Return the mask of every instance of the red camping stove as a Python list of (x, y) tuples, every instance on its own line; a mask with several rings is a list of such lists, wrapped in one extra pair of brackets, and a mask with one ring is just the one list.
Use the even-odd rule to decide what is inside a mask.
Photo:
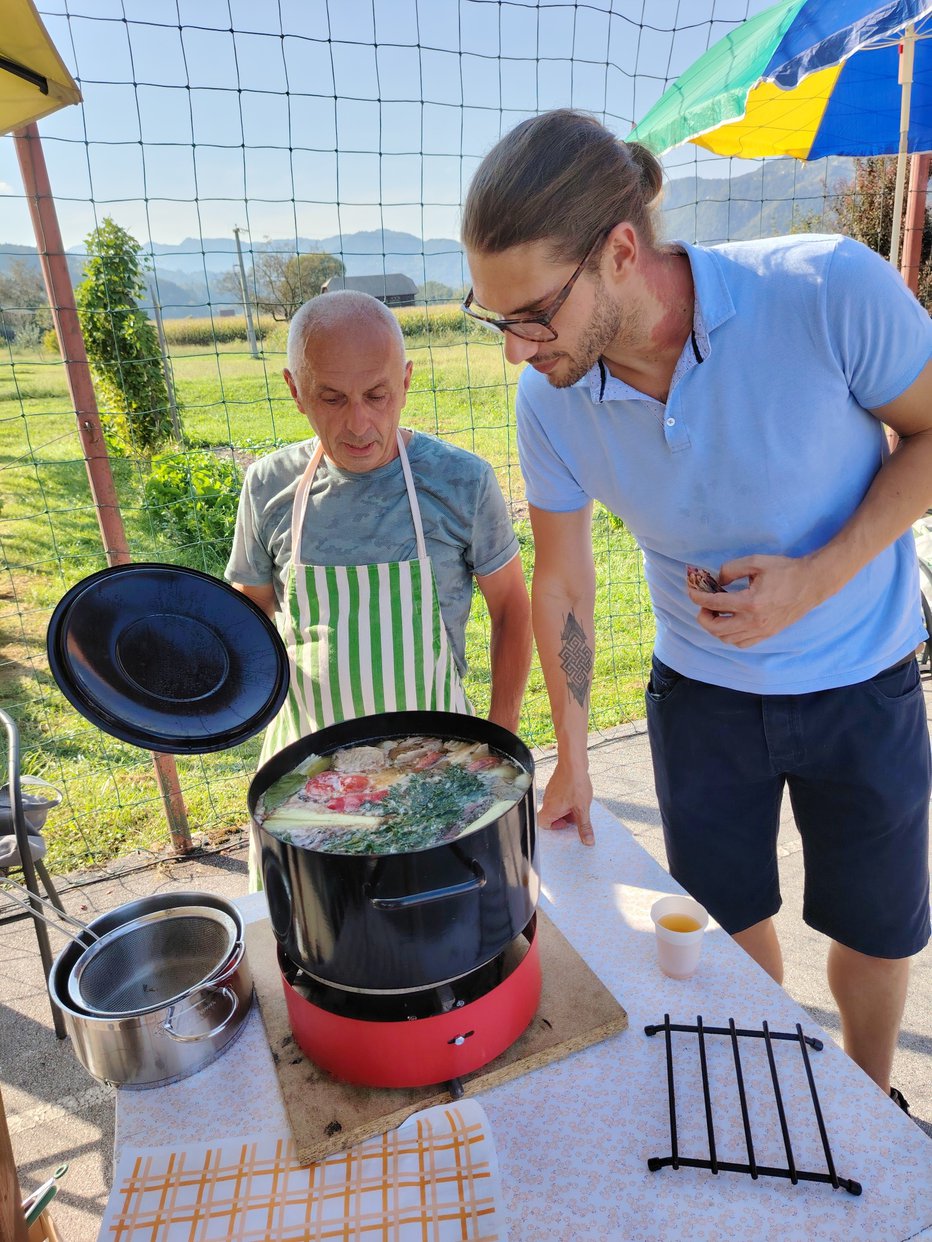
[(454, 1097), (462, 1093), (457, 1080), (487, 1064), (511, 1046), (531, 1023), (540, 1001), (541, 977), (535, 915), (524, 930), (495, 959), (459, 978), (425, 988), (396, 992), (350, 990), (321, 981), (294, 964), (279, 945), (278, 953), (290, 1023), (297, 1045), (316, 1064), (340, 1080), (376, 1087), (415, 1087), (450, 1082)]

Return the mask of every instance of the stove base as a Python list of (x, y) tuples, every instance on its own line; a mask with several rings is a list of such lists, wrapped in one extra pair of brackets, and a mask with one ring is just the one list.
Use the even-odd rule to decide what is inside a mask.
[(364, 1020), (330, 1012), (308, 1001), (281, 973), (288, 1013), (296, 1044), (312, 1061), (339, 1080), (360, 1085), (394, 1088), (426, 1086), (457, 1079), (486, 1065), (512, 1045), (526, 1029), (536, 1013), (541, 993), (541, 976), (536, 919), (524, 933), (530, 938), (526, 954), (510, 975), (484, 995), (445, 1013), (402, 1021)]

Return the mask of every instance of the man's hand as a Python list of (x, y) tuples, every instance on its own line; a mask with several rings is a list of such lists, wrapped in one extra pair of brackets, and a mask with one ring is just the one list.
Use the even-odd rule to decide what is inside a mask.
[(278, 606), (276, 594), (274, 587), (271, 583), (263, 585), (247, 585), (234, 582), (230, 582), (232, 587), (243, 594), (262, 609), (270, 619), (274, 620)]
[(541, 807), (538, 813), (538, 822), (543, 828), (561, 829), (575, 823), (581, 842), (586, 845), (594, 845), (594, 834), (590, 819), (590, 811), (593, 794), (592, 785), (587, 771), (573, 775), (559, 759), (547, 786)]
[(874, 558), (901, 536), (932, 502), (932, 362), (928, 362), (914, 382), (894, 400), (869, 411), (901, 437), (896, 449), (879, 469), (864, 499), (843, 527), (827, 544), (805, 557), (753, 556), (739, 558), (723, 565), (719, 577), (722, 587), (743, 577), (750, 579), (747, 590), (707, 594), (689, 589), (689, 597), (700, 609), (698, 621), (708, 633), (738, 647), (748, 647), (782, 631), (836, 593)]
[(749, 585), (743, 590), (710, 594), (686, 586), (690, 599), (701, 608), (697, 620), (705, 630), (723, 642), (742, 648), (749, 647), (788, 628), (831, 595), (840, 585), (831, 584), (817, 571), (813, 557), (796, 558), (760, 555), (739, 558), (722, 565), (717, 578), (723, 586), (747, 577)]

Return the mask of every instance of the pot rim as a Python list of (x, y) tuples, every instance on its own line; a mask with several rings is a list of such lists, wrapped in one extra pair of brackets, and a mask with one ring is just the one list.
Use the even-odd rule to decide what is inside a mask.
[[(196, 905), (192, 906), (172, 906), (139, 915), (111, 929), (85, 948), (69, 972), (66, 980), (68, 996), (74, 1010), (95, 1017), (119, 1018), (137, 1016), (173, 1005), (228, 974), (227, 967), (243, 942), (236, 921), (224, 911), (214, 907)], [(228, 935), (224, 953), (208, 973), (178, 992), (151, 1005), (135, 1007), (131, 1009), (104, 1009), (89, 1003), (83, 993), (81, 984), (84, 973), (98, 957), (125, 936), (146, 925), (187, 917), (206, 917), (222, 925)]]
[[(237, 942), (229, 958), (230, 970), (211, 977), (211, 985), (228, 980), (242, 963), (245, 952), (245, 924), (241, 913), (234, 904), (221, 896), (203, 891), (183, 890), (176, 892), (161, 892), (134, 899), (99, 915), (87, 925), (86, 931), (77, 933), (75, 939), (66, 944), (53, 960), (48, 976), (47, 985), (51, 1000), (66, 1014), (98, 1028), (136, 1023), (143, 1025), (151, 1015), (168, 1006), (164, 1001), (152, 1009), (139, 1009), (130, 1016), (109, 1015), (99, 1016), (72, 1005), (68, 998), (68, 983), (70, 975), (87, 948), (96, 943), (87, 936), (87, 931), (103, 936), (137, 915), (128, 912), (146, 913), (175, 905), (188, 907), (202, 905), (220, 910), (231, 918), (236, 926)], [(235, 954), (236, 966), (231, 963)], [(126, 915), (126, 919), (120, 920), (120, 915)]]
[[(50, 991), (52, 1000), (62, 1012), (74, 1020), (94, 1029), (115, 1028), (124, 1030), (137, 1026), (144, 1027), (161, 1025), (166, 1016), (182, 1002), (190, 1001), (183, 1012), (223, 992), (246, 963), (245, 941), (238, 941), (232, 959), (223, 973), (195, 985), (187, 991), (154, 1007), (106, 1015), (100, 1015), (79, 1008), (56, 991)], [(209, 995), (196, 996), (200, 993)]]
[[(369, 864), (374, 860), (415, 856), (455, 844), (468, 838), (474, 830), (470, 829), (451, 839), (392, 853), (342, 853), (338, 851), (324, 851), (283, 841), (256, 819), (256, 805), (274, 781), (270, 781), (257, 793), (256, 786), (261, 776), (274, 765), (279, 767), (282, 757), (294, 751), (294, 761), (280, 773), (285, 775), (310, 755), (325, 758), (346, 747), (379, 743), (394, 738), (402, 738), (418, 732), (436, 736), (443, 740), (485, 742), (520, 764), (532, 779), (526, 794), (535, 791), (535, 762), (529, 747), (519, 736), (483, 717), (428, 709), (387, 712), (350, 718), (305, 735), (273, 755), (257, 769), (250, 783), (247, 800), (250, 817), (260, 833), (280, 844), (312, 854)], [(319, 748), (311, 745), (312, 740), (333, 732), (351, 730), (357, 725), (364, 731), (351, 741), (342, 739)], [(387, 727), (378, 728), (376, 722), (387, 722)], [(481, 728), (470, 730), (470, 724), (479, 724)], [(492, 739), (497, 735), (502, 745)]]

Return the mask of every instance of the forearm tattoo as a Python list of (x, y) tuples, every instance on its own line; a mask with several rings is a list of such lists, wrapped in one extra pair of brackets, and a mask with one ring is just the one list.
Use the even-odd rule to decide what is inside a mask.
[(559, 653), (560, 664), (565, 674), (569, 692), (582, 708), (587, 704), (594, 659), (593, 652), (583, 628), (576, 619), (571, 611), (567, 616), (561, 635), (562, 642)]

